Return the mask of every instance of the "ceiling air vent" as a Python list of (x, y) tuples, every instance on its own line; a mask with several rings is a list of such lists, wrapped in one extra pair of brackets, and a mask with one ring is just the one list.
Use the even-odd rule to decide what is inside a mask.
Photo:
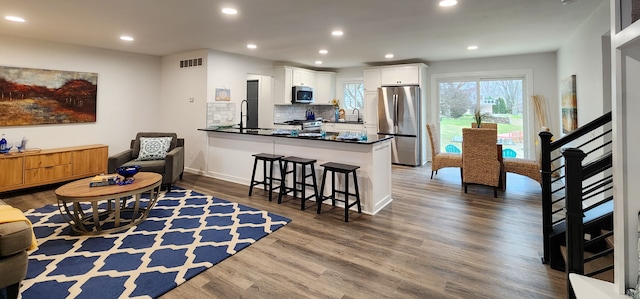
[(183, 68), (201, 66), (202, 64), (202, 58), (196, 58), (192, 59), (182, 60), (180, 62), (180, 68)]

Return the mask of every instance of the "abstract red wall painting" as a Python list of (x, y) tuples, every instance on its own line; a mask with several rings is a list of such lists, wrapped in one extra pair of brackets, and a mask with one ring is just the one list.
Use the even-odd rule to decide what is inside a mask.
[(17, 126), (51, 124), (79, 123), (96, 122), (97, 81), (98, 77), (97, 73), (80, 72), (53, 70), (0, 66), (0, 126)]

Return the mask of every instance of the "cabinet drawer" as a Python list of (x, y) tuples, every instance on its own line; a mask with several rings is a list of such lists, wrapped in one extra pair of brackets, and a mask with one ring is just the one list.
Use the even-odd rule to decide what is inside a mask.
[(25, 157), (25, 169), (34, 169), (44, 167), (49, 167), (58, 165), (69, 164), (71, 163), (71, 152), (58, 152), (60, 153), (42, 154), (43, 155), (29, 156)]
[(30, 169), (25, 170), (25, 184), (31, 184), (49, 181), (56, 180), (61, 180), (59, 179), (71, 176), (72, 172), (71, 164), (66, 164), (46, 167)]

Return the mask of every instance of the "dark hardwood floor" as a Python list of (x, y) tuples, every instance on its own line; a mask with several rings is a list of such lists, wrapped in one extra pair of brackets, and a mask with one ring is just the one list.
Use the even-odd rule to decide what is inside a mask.
[[(299, 200), (286, 199), (279, 206), (276, 201), (269, 202), (264, 191), (256, 189), (250, 198), (246, 186), (187, 173), (177, 185), (206, 194), (266, 210), (292, 219), (291, 223), (165, 294), (161, 298), (467, 298), (566, 298), (565, 274), (551, 269), (540, 261), (542, 247), (540, 186), (529, 178), (509, 174), (506, 190), (494, 198), (491, 187), (469, 186), (468, 194), (464, 194), (458, 169), (442, 169), (431, 181), (429, 165), (423, 167), (393, 167), (393, 202), (374, 216), (350, 212), (350, 223), (343, 222), (343, 210), (326, 204), (321, 215), (316, 215), (316, 203), (308, 203), (305, 211), (299, 210)], [(23, 210), (55, 203), (54, 185), (48, 188), (1, 194), (0, 198)]]

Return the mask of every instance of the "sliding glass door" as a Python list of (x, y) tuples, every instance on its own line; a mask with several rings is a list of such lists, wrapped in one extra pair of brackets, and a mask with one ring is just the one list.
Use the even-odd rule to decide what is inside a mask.
[(462, 127), (471, 127), (471, 123), (475, 122), (473, 115), (476, 109), (480, 109), (481, 113), (486, 115), (482, 122), (498, 123), (498, 142), (503, 143), (503, 149), (510, 149), (504, 152), (506, 156), (515, 152), (515, 158), (525, 158), (528, 154), (528, 142), (524, 136), (527, 115), (523, 99), (525, 99), (524, 78), (520, 77), (509, 78), (505, 77), (487, 79), (473, 78), (438, 80), (437, 84), (440, 109), (440, 129), (441, 151), (452, 151), (456, 148), (461, 149), (462, 135)]

